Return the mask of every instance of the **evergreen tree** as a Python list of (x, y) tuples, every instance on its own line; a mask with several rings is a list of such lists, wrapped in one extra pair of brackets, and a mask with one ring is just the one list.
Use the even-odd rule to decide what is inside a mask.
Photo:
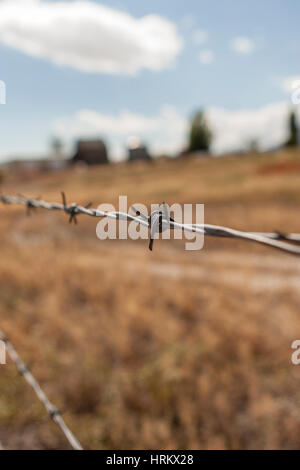
[(289, 137), (286, 143), (286, 146), (289, 147), (294, 147), (298, 145), (298, 128), (296, 115), (294, 111), (291, 111), (291, 112), (289, 116)]
[(212, 134), (206, 121), (204, 112), (200, 111), (195, 114), (192, 120), (190, 132), (189, 137), (189, 152), (204, 151), (209, 151), (210, 146), (212, 138)]

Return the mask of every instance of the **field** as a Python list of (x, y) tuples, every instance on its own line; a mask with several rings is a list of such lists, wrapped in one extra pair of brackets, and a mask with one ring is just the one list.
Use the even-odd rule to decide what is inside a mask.
[[(291, 342), (300, 338), (300, 260), (288, 255), (252, 244), (230, 240), (206, 238), (204, 250), (197, 252), (184, 251), (184, 241), (159, 240), (154, 243), (154, 251), (149, 253), (147, 241), (99, 241), (96, 237), (96, 220), (79, 215), (79, 226), (69, 225), (65, 214), (39, 210), (28, 218), (23, 207), (0, 206), (1, 263), (0, 324), (51, 399), (64, 413), (65, 420), (86, 449), (253, 449), (300, 449), (300, 368), (291, 364)], [(65, 190), (69, 202), (100, 204), (104, 202), (117, 205), (119, 195), (128, 195), (128, 203), (205, 203), (205, 222), (250, 231), (283, 231), (300, 232), (300, 153), (281, 152), (272, 154), (197, 160), (159, 161), (149, 164), (125, 164), (28, 177), (4, 179), (1, 189), (4, 193), (40, 196), (49, 201), (60, 201), (60, 191)], [(0, 440), (7, 449), (69, 449), (68, 442), (49, 418), (31, 390), (10, 361), (0, 371)]]

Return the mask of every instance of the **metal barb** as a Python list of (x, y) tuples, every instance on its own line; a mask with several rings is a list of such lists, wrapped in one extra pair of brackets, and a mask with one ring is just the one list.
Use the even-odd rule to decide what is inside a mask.
[(67, 215), (69, 215), (69, 222), (71, 225), (73, 221), (75, 225), (77, 224), (77, 220), (76, 216), (78, 212), (77, 211), (77, 204), (74, 203), (70, 205), (67, 205), (66, 197), (64, 192), (61, 192), (63, 205), (63, 208)]

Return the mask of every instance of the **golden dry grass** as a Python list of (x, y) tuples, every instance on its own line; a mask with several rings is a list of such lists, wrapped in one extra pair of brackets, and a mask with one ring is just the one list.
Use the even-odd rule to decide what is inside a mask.
[[(0, 206), (1, 263), (0, 324), (42, 385), (52, 401), (65, 411), (65, 419), (86, 449), (121, 449), (172, 448), (203, 449), (300, 448), (300, 369), (290, 363), (291, 342), (300, 337), (300, 260), (271, 250), (230, 240), (208, 239), (202, 252), (186, 252), (182, 241), (156, 241), (153, 254), (149, 252), (145, 241), (98, 241), (95, 234), (96, 220), (81, 216), (77, 227), (68, 225), (65, 215), (40, 211), (28, 218), (22, 208)], [(94, 168), (84, 172), (71, 171), (25, 179), (7, 179), (2, 186), (2, 192), (19, 192), (56, 201), (61, 189), (65, 190), (70, 201), (117, 204), (119, 194), (126, 194), (129, 202), (205, 203), (206, 222), (227, 225), (243, 230), (270, 231), (284, 227), (289, 231), (300, 231), (300, 154), (292, 152), (227, 158), (222, 160), (187, 160)], [(10, 361), (0, 369), (0, 439), (7, 448), (63, 449), (69, 446), (57, 427), (45, 417), (45, 411)]]

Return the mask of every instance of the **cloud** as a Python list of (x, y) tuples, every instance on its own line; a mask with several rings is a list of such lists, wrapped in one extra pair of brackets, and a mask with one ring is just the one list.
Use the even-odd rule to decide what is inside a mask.
[(290, 95), (291, 103), (294, 105), (299, 105), (300, 103), (300, 75), (296, 76), (297, 75), (293, 76), (287, 77), (282, 80), (281, 80), (280, 84), (282, 91), (289, 94)]
[[(175, 155), (185, 147), (189, 126), (189, 120), (183, 116), (172, 106), (164, 105), (157, 115), (149, 116), (126, 110), (114, 115), (101, 113), (94, 110), (81, 110), (73, 115), (57, 119), (53, 127), (53, 132), (64, 139), (71, 141), (75, 138), (85, 138), (104, 137), (108, 142), (113, 159), (118, 160), (125, 157), (125, 144), (129, 137), (136, 136), (147, 143), (154, 154), (166, 153)], [(288, 138), (288, 115), (290, 111), (289, 105), (285, 101), (268, 105), (258, 109), (248, 110), (228, 110), (220, 108), (210, 108), (206, 110), (206, 116), (214, 136), (212, 151), (216, 154), (239, 151), (248, 149), (251, 142), (255, 140), (262, 151), (278, 147)], [(297, 111), (300, 120), (300, 107)]]
[(209, 50), (210, 49), (206, 49), (199, 52), (198, 59), (202, 65), (208, 65), (212, 63), (215, 59), (213, 51)]
[(71, 140), (75, 138), (87, 138), (104, 137), (110, 145), (111, 154), (113, 159), (118, 160), (124, 158), (125, 148), (125, 143), (129, 138), (134, 136), (150, 144), (150, 150), (156, 154), (169, 153), (167, 154), (174, 154), (179, 151), (184, 143), (187, 130), (187, 120), (179, 114), (177, 110), (171, 106), (165, 105), (161, 109), (157, 115), (149, 116), (137, 113), (127, 110), (122, 111), (115, 115), (101, 113), (94, 110), (87, 109), (76, 112), (73, 116), (63, 117), (56, 120), (53, 127), (54, 133), (64, 139)]
[(0, 42), (32, 56), (47, 59), (60, 66), (69, 66), (82, 71), (89, 72), (119, 74), (135, 74), (142, 69), (148, 69), (158, 71), (170, 66), (182, 47), (182, 41), (178, 34), (176, 27), (173, 23), (157, 15), (152, 14), (140, 18), (136, 18), (124, 12), (87, 0), (81, 0), (70, 2), (59, 1), (54, 3), (38, 0), (2, 0), (0, 4)]
[(199, 29), (198, 29), (193, 32), (192, 36), (194, 43), (198, 45), (202, 44), (206, 42), (208, 38), (208, 35), (206, 31)]
[(231, 44), (232, 49), (236, 52), (245, 55), (250, 54), (254, 51), (255, 47), (255, 44), (253, 40), (247, 37), (244, 37), (240, 36), (242, 37), (237, 37), (232, 39)]
[[(247, 149), (251, 141), (255, 140), (258, 144), (261, 150), (266, 150), (278, 147), (284, 143), (288, 136), (288, 117), (290, 110), (290, 106), (285, 102), (280, 102), (265, 106), (259, 109), (230, 111), (218, 108), (210, 108), (207, 112), (207, 118), (212, 128), (215, 137), (213, 145), (213, 151), (217, 153), (236, 151)], [(299, 107), (297, 111), (300, 120), (300, 111)]]
[(281, 89), (286, 93), (291, 93), (295, 90), (299, 88), (300, 88), (300, 75), (298, 75), (287, 77), (282, 80), (280, 84), (281, 85)]

